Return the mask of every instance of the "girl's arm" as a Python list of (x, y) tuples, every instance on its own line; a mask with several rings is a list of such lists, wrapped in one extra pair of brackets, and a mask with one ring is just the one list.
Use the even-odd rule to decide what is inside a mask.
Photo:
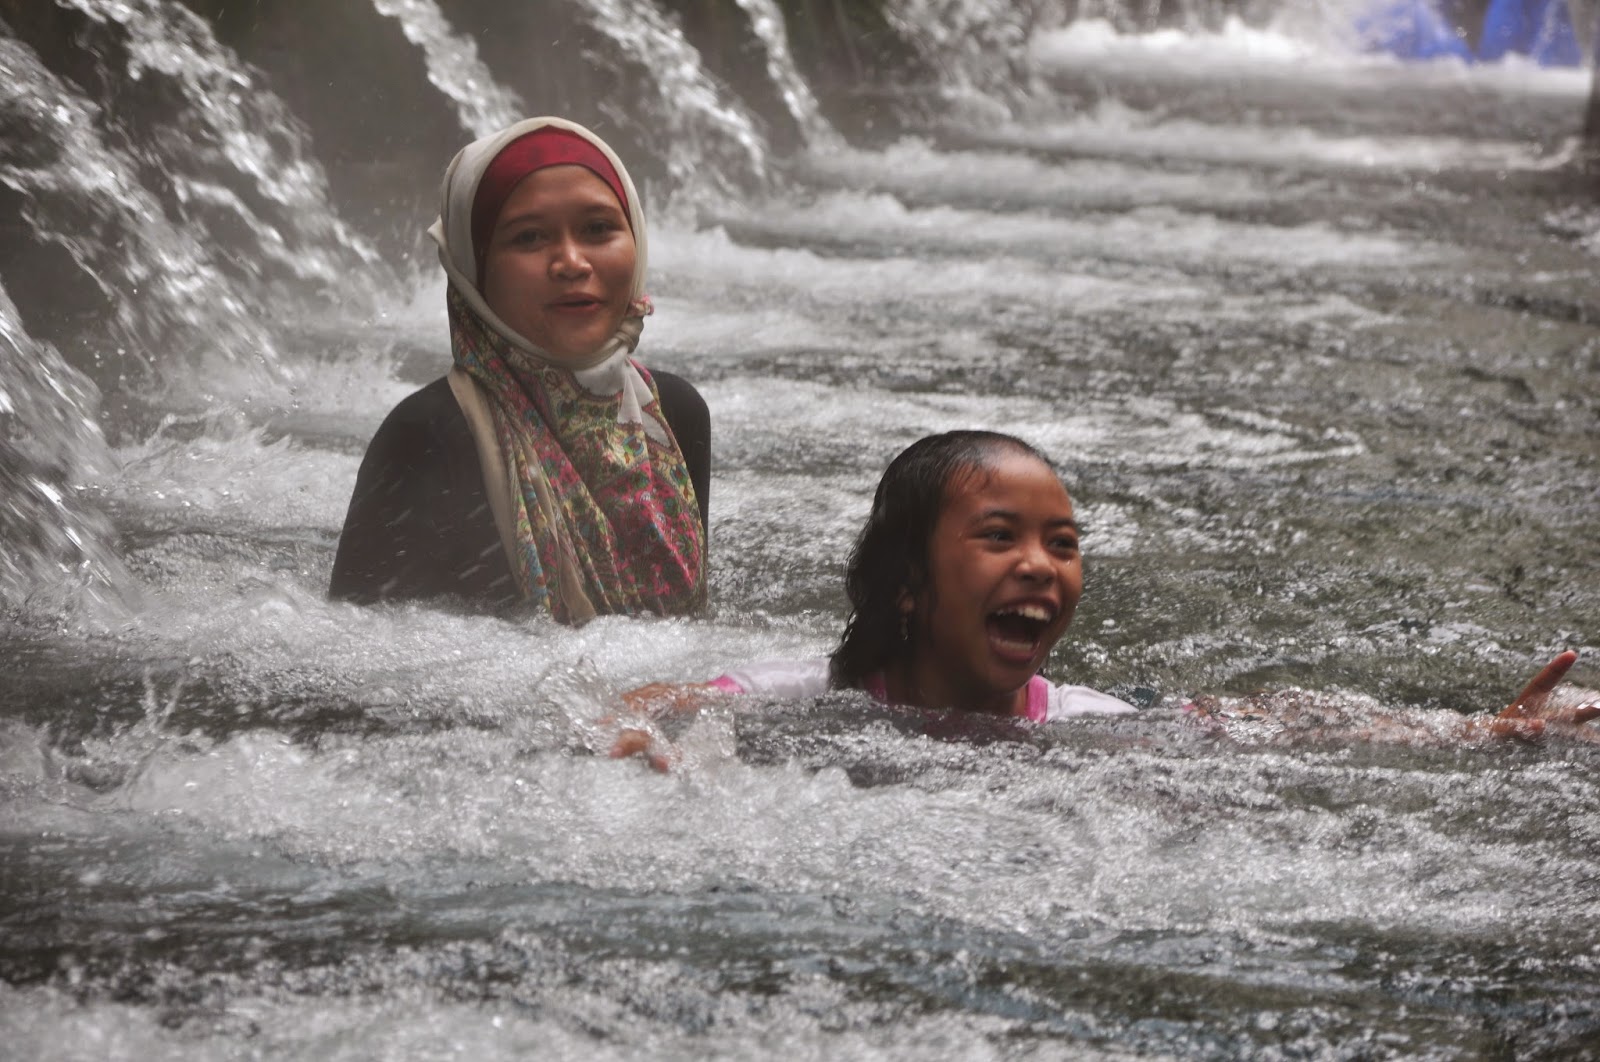
[(734, 685), (724, 684), (720, 680), (709, 683), (651, 683), (623, 693), (621, 699), (625, 707), (636, 713), (653, 716), (693, 714), (719, 696), (745, 692)]
[(691, 715), (725, 697), (750, 694), (787, 699), (801, 699), (823, 695), (829, 687), (828, 661), (825, 657), (802, 660), (777, 660), (754, 663), (727, 673), (710, 682), (694, 684), (652, 683), (622, 694), (623, 705), (640, 719), (640, 726), (623, 726), (609, 754), (616, 759), (639, 755), (658, 771), (667, 771), (676, 759), (676, 749), (656, 732), (656, 720)]
[(1215, 732), (1247, 743), (1286, 746), (1325, 741), (1441, 746), (1512, 739), (1533, 742), (1557, 735), (1568, 740), (1600, 743), (1600, 730), (1583, 724), (1600, 717), (1600, 692), (1561, 684), (1578, 657), (1569, 650), (1558, 655), (1539, 671), (1507, 707), (1495, 714), (1463, 716), (1451, 711), (1405, 710), (1389, 712), (1352, 709), (1335, 697), (1295, 690), (1257, 694), (1241, 698), (1197, 697), (1184, 707), (1189, 719)]

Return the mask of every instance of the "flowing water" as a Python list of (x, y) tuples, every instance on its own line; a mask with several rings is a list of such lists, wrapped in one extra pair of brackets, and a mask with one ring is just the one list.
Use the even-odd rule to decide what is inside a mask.
[[(1589, 75), (1510, 65), (1412, 67), (1350, 54), (1299, 22), (1126, 35), (1101, 22), (1034, 27), (1000, 68), (934, 34), (948, 107), (912, 130), (845, 145), (817, 110), (767, 4), (747, 3), (759, 67), (812, 145), (777, 161), (751, 108), (720, 87), (670, 14), (645, 0), (581, 0), (573, 19), (663, 70), (652, 92), (679, 104), (672, 194), (657, 192), (645, 361), (693, 379), (714, 414), (711, 609), (694, 620), (601, 619), (579, 630), (411, 605), (358, 609), (322, 597), (363, 446), (392, 404), (446, 365), (442, 286), (424, 257), (388, 268), (324, 206), (314, 162), (274, 201), (267, 177), (224, 173), (209, 201), (277, 234), (287, 278), (218, 261), (214, 244), (142, 193), (153, 158), (135, 139), (57, 132), (51, 114), (99, 114), (19, 42), (2, 37), (8, 127), (53, 150), (0, 168), (123, 316), (121, 358), (153, 374), (107, 373), (120, 357), (29, 335), (20, 273), (1, 302), (5, 624), (0, 644), (0, 1044), (14, 1058), (920, 1058), (937, 1057), (1578, 1058), (1600, 1041), (1600, 746), (1569, 734), (1533, 747), (1463, 739), (1460, 714), (1496, 709), (1557, 648), (1600, 651), (1600, 374), (1600, 214), (1577, 142)], [(842, 624), (841, 565), (888, 457), (925, 432), (971, 425), (1022, 434), (1059, 459), (1086, 527), (1087, 592), (1049, 675), (1110, 690), (1144, 707), (1135, 717), (1024, 727), (891, 712), (853, 695), (722, 708), (673, 729), (683, 762), (669, 777), (606, 757), (617, 693), (646, 681), (706, 679), (743, 660), (825, 653)], [(526, 92), (507, 82), (475, 95), (490, 62), (431, 3), (376, 1), (465, 128)], [(269, 133), (284, 165), (317, 148), (260, 90), (250, 116), (212, 108), (197, 129), (246, 137), (222, 156), (248, 159)], [(69, 3), (78, 11), (165, 13), (150, 32), (215, 76), (258, 77), (173, 5)], [(215, 349), (157, 347), (147, 324), (187, 325), (199, 291), (215, 310)], [(1178, 707), (1198, 693), (1225, 697), (1209, 726)], [(314, 282), (341, 267), (358, 290), (342, 301)], [(73, 229), (85, 202), (120, 225)], [(902, 26), (939, 5), (889, 5)], [(196, 169), (168, 146), (167, 173)]]

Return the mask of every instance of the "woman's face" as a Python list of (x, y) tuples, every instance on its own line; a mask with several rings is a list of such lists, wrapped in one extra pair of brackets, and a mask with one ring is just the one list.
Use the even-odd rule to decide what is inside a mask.
[(932, 707), (957, 707), (1008, 712), (1069, 625), (1082, 591), (1082, 567), (1077, 528), (1070, 499), (1053, 470), (1032, 456), (1003, 450), (982, 468), (951, 480), (929, 543), (929, 588), (915, 604), (916, 640), (911, 669)]
[(537, 170), (518, 183), (502, 207), (491, 234), (483, 268), (481, 290), (487, 304), (504, 323), (558, 361), (583, 362), (614, 335), (629, 306), (637, 247), (621, 204), (605, 182), (586, 167), (561, 164)]

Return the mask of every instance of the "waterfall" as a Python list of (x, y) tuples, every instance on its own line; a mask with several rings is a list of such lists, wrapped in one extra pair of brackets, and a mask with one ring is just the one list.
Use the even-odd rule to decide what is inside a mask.
[(255, 239), (252, 251), (262, 254), (298, 279), (346, 287), (352, 264), (375, 262), (377, 253), (339, 220), (329, 206), (326, 179), (310, 152), (304, 127), (263, 81), (217, 41), (209, 25), (182, 5), (154, 0), (58, 0), (105, 28), (118, 27), (127, 56), (126, 78), (132, 84), (156, 77), (183, 102), (179, 122), (150, 129), (154, 141), (140, 149), (145, 161), (164, 166), (179, 204), (180, 221), (192, 225), (208, 212), (222, 213), (216, 228), (244, 227)]
[(716, 160), (737, 174), (765, 178), (768, 167), (766, 143), (749, 112), (738, 102), (725, 99), (722, 90), (707, 73), (700, 56), (672, 17), (650, 0), (578, 0), (593, 28), (613, 43), (624, 57), (638, 64), (653, 75), (658, 97), (647, 106), (647, 118), (660, 123), (661, 143), (666, 156), (663, 160), (675, 186), (689, 186), (696, 175), (706, 175), (708, 160)]
[(941, 92), (952, 105), (1008, 118), (1016, 101), (1032, 82), (1027, 50), (1037, 23), (1051, 13), (1051, 4), (1016, 4), (1003, 0), (885, 0), (884, 15), (895, 29), (939, 76)]
[[(30, 46), (8, 35), (0, 38), (0, 106), (8, 131), (0, 152), (0, 184), (17, 194), (23, 219), (40, 248), (64, 252), (75, 268), (47, 281), (7, 277), (27, 320), (61, 325), (70, 316), (79, 346), (91, 348), (94, 376), (109, 381), (124, 372), (123, 357), (152, 369), (156, 350), (165, 368), (180, 368), (208, 356), (278, 371), (273, 307), (287, 290), (356, 306), (373, 297), (377, 252), (337, 217), (304, 128), (255, 72), (217, 41), (209, 25), (180, 4), (155, 0), (57, 0), (60, 11), (81, 20), (68, 45), (75, 82), (55, 73)], [(19, 264), (31, 274), (45, 254)]]
[(110, 458), (96, 420), (99, 393), (88, 379), (68, 366), (52, 346), (34, 341), (24, 331), (16, 308), (6, 290), (0, 287), (0, 609), (44, 616), (74, 614), (105, 619), (117, 615), (126, 602), (128, 579), (108, 545), (115, 535), (108, 521), (80, 498), (84, 483), (109, 468)]
[[(54, 72), (35, 51), (0, 24), (0, 186), (21, 217), (0, 296), (0, 608), (44, 615), (108, 616), (127, 600), (127, 580), (111, 546), (116, 532), (86, 499), (86, 488), (110, 468), (93, 377), (120, 382), (129, 367), (173, 381), (188, 379), (185, 369), (212, 357), (279, 372), (275, 323), (284, 319), (281, 297), (287, 289), (360, 301), (377, 256), (331, 209), (324, 176), (296, 119), (247, 66), (218, 44), (208, 24), (180, 5), (152, 0), (57, 0), (59, 10), (82, 20), (67, 46), (93, 60), (69, 66), (79, 82)], [(76, 369), (54, 343), (34, 337), (42, 327), (70, 337)]]
[(0, 117), (8, 132), (0, 153), (0, 183), (20, 194), (23, 218), (42, 245), (61, 248), (104, 299), (109, 317), (104, 326), (119, 354), (132, 348), (137, 356), (206, 334), (215, 348), (270, 351), (271, 338), (253, 319), (248, 305), (216, 272), (193, 227), (170, 222), (157, 198), (141, 181), (139, 159), (102, 139), (103, 111), (45, 68), (32, 51), (14, 39), (0, 38)]
[(749, 17), (752, 29), (766, 49), (768, 75), (778, 88), (786, 106), (808, 143), (815, 147), (836, 144), (839, 138), (820, 111), (814, 94), (796, 67), (789, 48), (787, 31), (782, 12), (774, 0), (737, 0), (738, 5)]
[(498, 84), (487, 66), (480, 60), (476, 44), (471, 38), (455, 33), (434, 0), (373, 0), (376, 11), (399, 22), (407, 39), (423, 50), (429, 79), (454, 105), (463, 128), (477, 138), (484, 137), (528, 115), (524, 103), (516, 93)]

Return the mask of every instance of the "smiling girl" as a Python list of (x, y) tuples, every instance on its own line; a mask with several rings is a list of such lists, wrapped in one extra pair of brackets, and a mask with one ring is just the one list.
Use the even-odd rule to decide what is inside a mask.
[[(1132, 713), (1132, 705), (1085, 686), (1049, 684), (1038, 672), (1072, 620), (1084, 584), (1078, 528), (1069, 494), (1043, 455), (1020, 439), (988, 431), (956, 431), (922, 438), (893, 459), (879, 483), (870, 516), (850, 558), (845, 585), (851, 611), (839, 646), (829, 658), (760, 663), (731, 671), (704, 685), (652, 684), (624, 695), (626, 703), (638, 709), (689, 708), (716, 693), (802, 698), (837, 689), (860, 689), (884, 703), (1022, 717), (1039, 722), (1071, 715)], [(649, 736), (630, 730), (620, 737), (614, 755), (644, 751)]]
[[(957, 431), (920, 439), (894, 459), (879, 482), (872, 510), (847, 567), (846, 591), (852, 610), (842, 638), (823, 675), (829, 687), (863, 689), (884, 701), (936, 709), (953, 708), (1040, 720), (1066, 714), (1131, 711), (1131, 706), (1082, 686), (1050, 686), (1037, 672), (1072, 620), (1084, 583), (1078, 528), (1068, 491), (1041, 453), (1019, 439), (993, 432)], [(767, 693), (772, 672), (754, 667), (717, 679), (718, 688)]]
[[(1051, 684), (1038, 673), (1072, 620), (1083, 586), (1082, 554), (1072, 502), (1058, 475), (1040, 452), (1016, 437), (985, 431), (956, 431), (922, 438), (897, 456), (882, 475), (869, 517), (848, 563), (846, 591), (851, 610), (840, 644), (828, 659), (755, 663), (699, 685), (651, 684), (623, 695), (628, 707), (646, 713), (692, 711), (717, 695), (752, 694), (795, 699), (819, 696), (831, 689), (859, 689), (883, 703), (1018, 717), (1038, 723), (1071, 716), (1133, 713), (1133, 705), (1084, 686)], [(1555, 705), (1550, 698), (1577, 656), (1567, 651), (1548, 664), (1507, 708), (1493, 719), (1463, 721), (1459, 737), (1541, 738), (1550, 729), (1577, 728), (1600, 713), (1594, 703)], [(629, 727), (618, 733), (612, 756), (641, 755), (664, 771), (672, 756), (648, 730)], [(1192, 706), (1196, 718), (1206, 722), (1216, 715), (1210, 698)]]

